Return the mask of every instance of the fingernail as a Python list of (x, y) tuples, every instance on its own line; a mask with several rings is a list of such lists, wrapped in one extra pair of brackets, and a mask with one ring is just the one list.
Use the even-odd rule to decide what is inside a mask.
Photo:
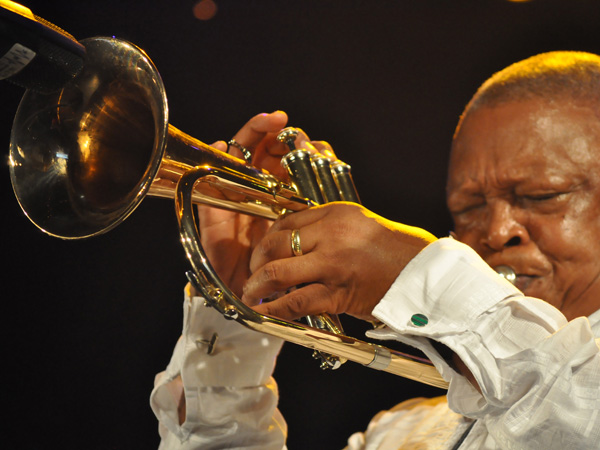
[[(287, 114), (284, 111), (280, 110), (276, 110), (272, 112), (271, 115), (281, 115), (287, 118)], [(287, 119), (286, 120), (287, 122)]]

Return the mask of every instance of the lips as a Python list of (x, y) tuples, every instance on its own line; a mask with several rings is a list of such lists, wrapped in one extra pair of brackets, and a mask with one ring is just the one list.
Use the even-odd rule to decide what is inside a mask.
[(538, 276), (515, 273), (515, 271), (512, 267), (504, 265), (494, 267), (498, 274), (510, 282), (523, 292), (524, 292), (535, 279), (539, 278)]
[(513, 284), (522, 292), (527, 296), (539, 298), (539, 296), (545, 294), (546, 284), (543, 280), (547, 280), (551, 272), (548, 266), (542, 261), (530, 258), (517, 257), (521, 255), (503, 255), (497, 254), (485, 261), (495, 269), (505, 266), (511, 269), (515, 274), (515, 278)]
[(515, 286), (521, 291), (524, 293), (530, 286), (533, 282), (539, 278), (540, 277), (534, 276), (519, 274), (517, 274), (515, 282)]

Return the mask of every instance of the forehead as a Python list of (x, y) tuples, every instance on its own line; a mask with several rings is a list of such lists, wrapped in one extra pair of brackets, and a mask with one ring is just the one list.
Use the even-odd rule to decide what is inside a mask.
[(448, 187), (451, 191), (469, 182), (481, 182), (511, 183), (510, 178), (532, 178), (544, 176), (563, 175), (594, 171), (600, 175), (600, 121), (595, 110), (591, 106), (569, 100), (549, 102), (537, 99), (522, 101), (511, 101), (492, 107), (483, 107), (467, 114), (455, 136), (450, 161)]

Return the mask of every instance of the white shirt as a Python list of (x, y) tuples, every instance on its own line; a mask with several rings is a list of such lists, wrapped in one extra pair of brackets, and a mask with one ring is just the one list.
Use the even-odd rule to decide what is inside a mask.
[[(284, 448), (287, 431), (286, 423), (276, 407), (278, 398), (277, 387), (271, 376), (277, 355), (284, 341), (248, 329), (236, 322), (227, 320), (214, 309), (204, 306), (204, 300), (199, 297), (191, 298), (186, 287), (183, 329), (170, 362), (165, 371), (156, 376), (154, 389), (151, 395), (151, 406), (159, 422), (160, 450), (233, 449), (280, 450)], [(178, 410), (182, 399), (185, 395), (186, 421), (180, 426)], [(202, 341), (209, 341), (216, 331), (219, 335), (212, 355), (207, 353), (208, 345)]]
[[(600, 335), (600, 313), (568, 322), (558, 310), (543, 301), (525, 297), (511, 285), (503, 280), (468, 247), (451, 239), (440, 239), (423, 250), (402, 272), (372, 313), (388, 327), (368, 332), (369, 336), (380, 339), (395, 339), (417, 347), (426, 353), (450, 385), (446, 402), (441, 399), (408, 401), (375, 417), (366, 432), (351, 435), (347, 449), (451, 449), (475, 420), (460, 449), (600, 449), (600, 354), (592, 328)], [(163, 450), (207, 448), (243, 448), (284, 449), (286, 426), (276, 407), (276, 386), (270, 375), (281, 341), (253, 332), (234, 322), (228, 322), (215, 312), (202, 306), (202, 299), (188, 297), (185, 302), (183, 334), (166, 371), (159, 375), (150, 401), (160, 423)], [(461, 375), (454, 371), (433, 348), (430, 339), (437, 340), (452, 349), (473, 373), (481, 389), (481, 394)], [(207, 355), (203, 345), (195, 345), (198, 339), (207, 339), (218, 329), (217, 355)], [(187, 407), (186, 422), (180, 427), (177, 417), (177, 407), (184, 389)], [(410, 318), (417, 313), (427, 316), (428, 324), (422, 327), (413, 326)], [(246, 370), (233, 370), (242, 364)], [(268, 351), (254, 351), (261, 346)]]

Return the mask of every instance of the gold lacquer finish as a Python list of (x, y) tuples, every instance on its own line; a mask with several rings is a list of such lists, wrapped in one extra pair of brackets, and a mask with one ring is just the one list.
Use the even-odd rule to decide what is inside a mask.
[[(129, 43), (111, 38), (95, 38), (82, 41), (86, 48), (86, 63), (82, 72), (61, 90), (50, 94), (27, 91), (19, 106), (12, 129), (10, 156), (10, 170), (14, 191), (25, 213), (44, 232), (65, 239), (77, 239), (106, 232), (121, 223), (138, 205), (146, 195), (173, 198), (176, 185), (182, 174), (195, 166), (206, 166), (214, 169), (194, 193), (195, 201), (272, 219), (276, 218), (281, 209), (300, 210), (311, 204), (267, 172), (248, 165), (244, 161), (219, 151), (168, 124), (168, 107), (163, 85), (157, 70), (144, 52)], [(220, 175), (215, 176), (218, 167)]]
[[(14, 191), (25, 214), (44, 232), (65, 239), (78, 239), (103, 233), (117, 226), (133, 211), (146, 195), (175, 199), (182, 243), (193, 269), (191, 279), (210, 304), (226, 316), (248, 327), (337, 357), (338, 361), (349, 360), (445, 389), (447, 384), (429, 361), (399, 353), (340, 334), (260, 315), (242, 303), (216, 275), (202, 248), (193, 212), (193, 204), (200, 203), (272, 219), (284, 211), (299, 211), (314, 204), (271, 175), (183, 133), (168, 123), (168, 106), (163, 84), (155, 67), (146, 54), (134, 45), (114, 38), (94, 38), (81, 41), (86, 48), (86, 61), (83, 71), (59, 91), (49, 94), (26, 91), (15, 117), (10, 143), (10, 173)], [(342, 177), (333, 172), (342, 199), (350, 199), (343, 193), (352, 182), (346, 167)], [(340, 331), (333, 322), (325, 328)]]
[(193, 209), (192, 193), (196, 183), (200, 182), (205, 175), (205, 168), (195, 168), (185, 173), (179, 182), (175, 199), (177, 216), (179, 221), (182, 241), (194, 272), (191, 280), (210, 305), (216, 308), (227, 317), (236, 320), (248, 327), (327, 354), (336, 355), (342, 360), (350, 360), (378, 370), (382, 370), (440, 388), (447, 388), (448, 384), (428, 360), (408, 355), (377, 345), (358, 340), (348, 336), (306, 326), (299, 323), (285, 321), (272, 317), (259, 314), (241, 302), (239, 298), (224, 285), (204, 255)]

